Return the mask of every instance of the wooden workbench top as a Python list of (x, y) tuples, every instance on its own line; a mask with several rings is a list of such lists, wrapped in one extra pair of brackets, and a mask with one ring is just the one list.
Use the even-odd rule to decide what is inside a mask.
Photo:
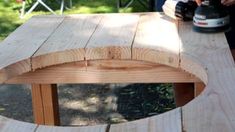
[[(201, 95), (183, 107), (158, 116), (128, 123), (112, 125), (108, 127), (111, 132), (131, 132), (137, 131), (142, 132), (146, 131), (155, 132), (220, 132), (235, 132), (235, 73), (234, 62), (224, 33), (210, 34), (201, 34), (193, 32), (191, 23), (182, 23), (171, 19), (159, 13), (142, 13), (140, 14), (110, 14), (88, 15), (54, 16), (43, 16), (33, 17), (5, 39), (0, 45), (0, 82), (5, 83), (14, 78), (24, 73), (35, 71), (46, 67), (73, 62), (84, 62), (85, 71), (89, 68), (89, 64), (96, 60), (137, 61), (141, 61), (153, 64), (161, 64), (180, 69), (188, 72), (196, 76), (206, 84), (206, 88)], [(47, 127), (40, 127), (36, 129), (43, 132)], [(107, 126), (103, 126), (99, 131), (104, 131)], [(50, 128), (50, 131), (56, 130), (60, 128)], [(0, 125), (1, 128), (5, 125)]]

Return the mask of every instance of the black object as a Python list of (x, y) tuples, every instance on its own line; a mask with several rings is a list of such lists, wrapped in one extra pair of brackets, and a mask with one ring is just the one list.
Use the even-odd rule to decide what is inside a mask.
[(191, 21), (193, 18), (195, 10), (196, 10), (197, 6), (196, 2), (192, 1), (187, 1), (189, 2), (185, 3), (181, 1), (180, 1), (176, 4), (175, 11), (175, 16), (185, 21)]
[(230, 26), (230, 19), (228, 13), (228, 12), (225, 7), (221, 4), (220, 0), (206, 0), (195, 10), (195, 14), (193, 20), (194, 25), (193, 27), (194, 31), (199, 32), (208, 33), (221, 32), (229, 30)]
[(164, 5), (165, 1), (166, 0), (149, 0), (150, 7), (151, 11), (163, 12), (161, 11), (163, 11), (162, 6)]
[(235, 49), (235, 5), (231, 6), (227, 7), (227, 8), (229, 12), (230, 18), (230, 22), (231, 30), (229, 30), (229, 31), (225, 33), (228, 43), (231, 49)]

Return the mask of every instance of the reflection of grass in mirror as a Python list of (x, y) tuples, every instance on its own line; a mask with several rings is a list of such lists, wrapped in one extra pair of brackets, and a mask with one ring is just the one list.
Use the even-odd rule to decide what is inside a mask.
[[(15, 0), (1, 0), (0, 3), (0, 41), (2, 40), (18, 27), (20, 25), (34, 15), (51, 14), (44, 7), (40, 6), (39, 6), (28, 16), (24, 19), (19, 19), (19, 10), (21, 9), (21, 5), (20, 3), (16, 3)], [(64, 14), (70, 14), (89, 13), (111, 13), (118, 12), (117, 9), (116, 4), (116, 0), (72, 0), (73, 4), (72, 8), (70, 9), (66, 9), (64, 10)], [(120, 9), (120, 12), (142, 12), (147, 10), (137, 2), (134, 2), (132, 6), (124, 10), (125, 9)], [(58, 15), (60, 11), (60, 0), (46, 0), (46, 4), (52, 8)], [(28, 10), (29, 9), (31, 5), (27, 3), (26, 10)], [(69, 0), (65, 0), (65, 2), (69, 2)], [(32, 4), (32, 0), (28, 0), (31, 2)]]

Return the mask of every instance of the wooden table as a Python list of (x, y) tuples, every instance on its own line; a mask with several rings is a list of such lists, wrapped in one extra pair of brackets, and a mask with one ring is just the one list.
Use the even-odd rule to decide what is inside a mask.
[[(2, 117), (0, 117), (0, 130), (5, 131), (28, 131), (32, 132), (47, 131), (96, 131), (103, 132), (107, 131), (116, 132), (142, 132), (146, 131), (177, 132), (185, 131), (190, 132), (233, 132), (235, 129), (235, 109), (234, 105), (235, 99), (235, 73), (234, 62), (224, 34), (223, 33), (213, 34), (201, 34), (193, 32), (191, 23), (182, 23), (171, 19), (159, 13), (142, 13), (138, 14), (111, 14), (56, 16), (42, 16), (34, 17), (16, 30), (3, 41), (0, 45), (0, 83), (12, 84), (27, 83), (32, 84), (32, 91), (34, 114), (35, 120), (37, 124), (59, 125), (57, 96), (56, 89), (56, 84), (61, 83), (157, 83), (173, 82), (176, 83), (195, 83), (199, 91), (203, 81), (207, 88), (196, 98), (186, 105), (160, 115), (127, 123), (86, 127), (59, 127), (47, 126), (25, 123)], [(197, 94), (201, 92), (196, 91)]]

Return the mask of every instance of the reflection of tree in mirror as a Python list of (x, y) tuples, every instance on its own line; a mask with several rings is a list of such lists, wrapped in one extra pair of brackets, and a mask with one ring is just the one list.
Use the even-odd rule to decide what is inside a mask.
[(162, 113), (170, 110), (174, 108), (175, 108), (172, 85), (170, 84), (134, 84), (130, 85), (125, 86), (127, 87), (116, 89), (115, 92), (117, 96), (117, 111), (121, 114), (128, 120), (133, 120), (142, 118)]

